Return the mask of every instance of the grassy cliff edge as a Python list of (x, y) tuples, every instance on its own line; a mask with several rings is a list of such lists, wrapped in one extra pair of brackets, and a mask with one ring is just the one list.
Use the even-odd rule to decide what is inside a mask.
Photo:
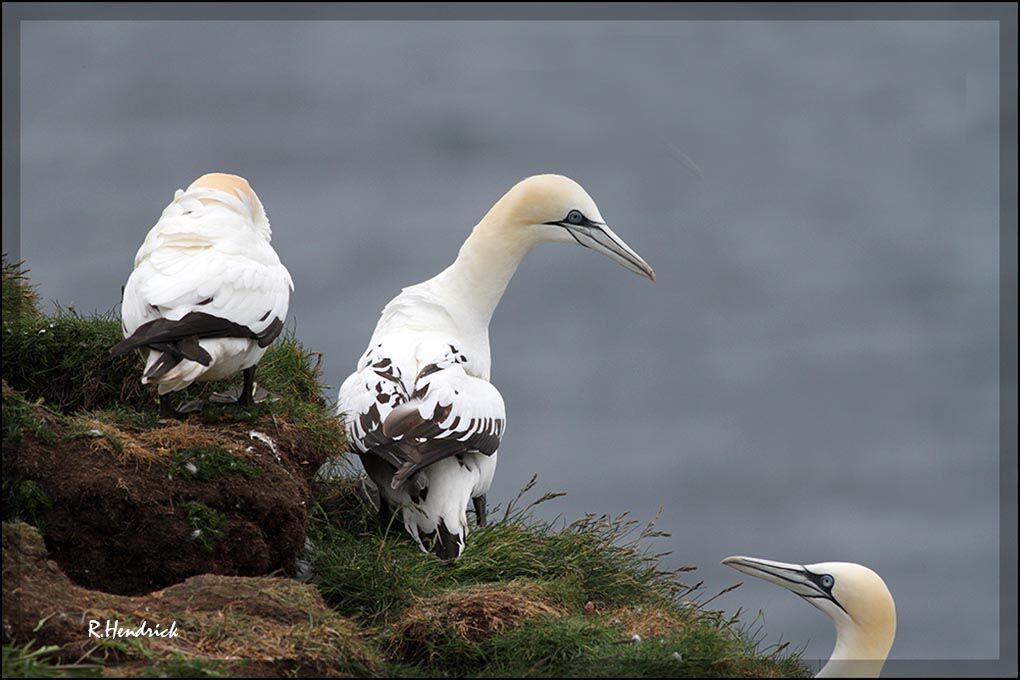
[[(260, 366), (258, 382), (281, 398), (247, 411), (225, 406), (192, 416), (182, 425), (159, 422), (154, 395), (138, 383), (140, 360), (135, 356), (111, 359), (107, 350), (121, 335), (115, 318), (82, 316), (66, 311), (44, 316), (23, 268), (5, 261), (3, 266), (4, 676), (300, 676), (305, 675), (551, 677), (803, 677), (807, 671), (786, 645), (765, 646), (748, 624), (710, 608), (711, 599), (681, 579), (687, 569), (667, 571), (648, 547), (660, 532), (627, 518), (590, 515), (569, 523), (546, 523), (534, 517), (533, 508), (558, 496), (548, 493), (528, 502), (535, 480), (515, 499), (493, 512), (493, 524), (473, 531), (466, 554), (450, 565), (422, 552), (395, 526), (379, 527), (364, 481), (354, 474), (322, 478), (305, 469), (345, 450), (343, 433), (321, 395), (316, 354), (306, 351), (292, 335), (274, 344)], [(160, 482), (160, 503), (192, 532), (179, 537), (193, 554), (188, 571), (117, 593), (74, 561), (89, 551), (66, 544), (60, 507), (78, 491), (73, 477), (52, 475), (38, 465), (67, 453), (98, 470), (120, 470)], [(255, 503), (238, 516), (225, 502), (247, 503), (244, 491), (275, 476), (293, 483), (271, 482), (275, 493), (294, 496), (306, 541), (296, 563), (234, 559), (243, 546), (275, 538), (266, 528), (278, 520)], [(88, 614), (134, 621), (145, 615), (189, 628), (180, 642), (151, 639), (90, 642), (82, 623)], [(109, 536), (130, 535), (132, 512), (110, 513)], [(263, 451), (247, 440), (251, 432), (268, 432), (275, 445)], [(125, 492), (122, 503), (157, 503)], [(194, 397), (225, 386), (211, 385), (188, 391)], [(217, 576), (201, 575), (206, 556)]]

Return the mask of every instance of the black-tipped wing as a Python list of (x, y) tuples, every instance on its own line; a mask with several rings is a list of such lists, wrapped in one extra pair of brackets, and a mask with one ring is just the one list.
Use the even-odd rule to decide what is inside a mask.
[(197, 343), (198, 339), (225, 338), (255, 339), (260, 347), (266, 347), (282, 332), (283, 322), (277, 317), (259, 334), (247, 327), (204, 312), (190, 312), (178, 320), (159, 318), (139, 326), (131, 336), (113, 346), (110, 353), (116, 356), (144, 346), (161, 350), (178, 359), (186, 358), (206, 366), (211, 362), (211, 356)]

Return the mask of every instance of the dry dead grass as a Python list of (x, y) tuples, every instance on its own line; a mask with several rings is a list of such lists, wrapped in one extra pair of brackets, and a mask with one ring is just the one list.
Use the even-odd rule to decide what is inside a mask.
[(258, 443), (243, 435), (238, 429), (217, 428), (188, 421), (172, 423), (145, 430), (132, 429), (89, 417), (78, 417), (73, 419), (73, 430), (89, 440), (89, 447), (93, 452), (110, 454), (122, 462), (141, 462), (148, 463), (171, 460), (175, 453), (188, 449), (201, 448), (212, 448), (224, 450), (240, 458), (253, 458), (249, 449)]
[(637, 605), (639, 606), (615, 608), (598, 614), (611, 624), (621, 626), (628, 636), (638, 635), (643, 639), (653, 639), (659, 637), (665, 637), (675, 633), (681, 633), (687, 626), (691, 625), (691, 620), (666, 607), (653, 605)]
[(553, 602), (539, 585), (517, 581), (506, 584), (493, 584), (473, 586), (418, 600), (415, 604), (407, 608), (391, 628), (389, 635), (389, 650), (401, 658), (413, 658), (422, 650), (431, 648), (443, 640), (454, 636), (465, 642), (476, 643), (498, 634), (517, 628), (530, 619), (544, 615), (560, 617), (567, 613), (564, 607)]

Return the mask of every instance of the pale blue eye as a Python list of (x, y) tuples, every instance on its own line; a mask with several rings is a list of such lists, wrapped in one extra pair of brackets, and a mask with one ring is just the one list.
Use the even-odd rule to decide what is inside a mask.
[(834, 582), (834, 578), (830, 575), (826, 574), (820, 577), (820, 583), (824, 588), (829, 589), (833, 588)]
[(566, 220), (567, 221), (572, 224), (581, 224), (584, 218), (581, 212), (577, 210), (571, 210), (568, 214)]

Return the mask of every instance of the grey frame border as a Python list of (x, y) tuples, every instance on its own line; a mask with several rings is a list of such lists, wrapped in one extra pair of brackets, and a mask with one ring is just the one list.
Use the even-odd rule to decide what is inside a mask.
[(888, 661), (885, 676), (1017, 676), (1017, 450), (1017, 330), (1017, 223), (1018, 144), (1017, 125), (1017, 5), (1013, 3), (827, 3), (823, 4), (777, 3), (383, 3), (255, 3), (4, 3), (2, 11), (3, 102), (2, 107), (2, 222), (3, 250), (16, 262), (20, 257), (20, 22), (44, 20), (687, 20), (980, 20), (999, 21), (1000, 173), (1000, 355), (1000, 658), (988, 660)]

